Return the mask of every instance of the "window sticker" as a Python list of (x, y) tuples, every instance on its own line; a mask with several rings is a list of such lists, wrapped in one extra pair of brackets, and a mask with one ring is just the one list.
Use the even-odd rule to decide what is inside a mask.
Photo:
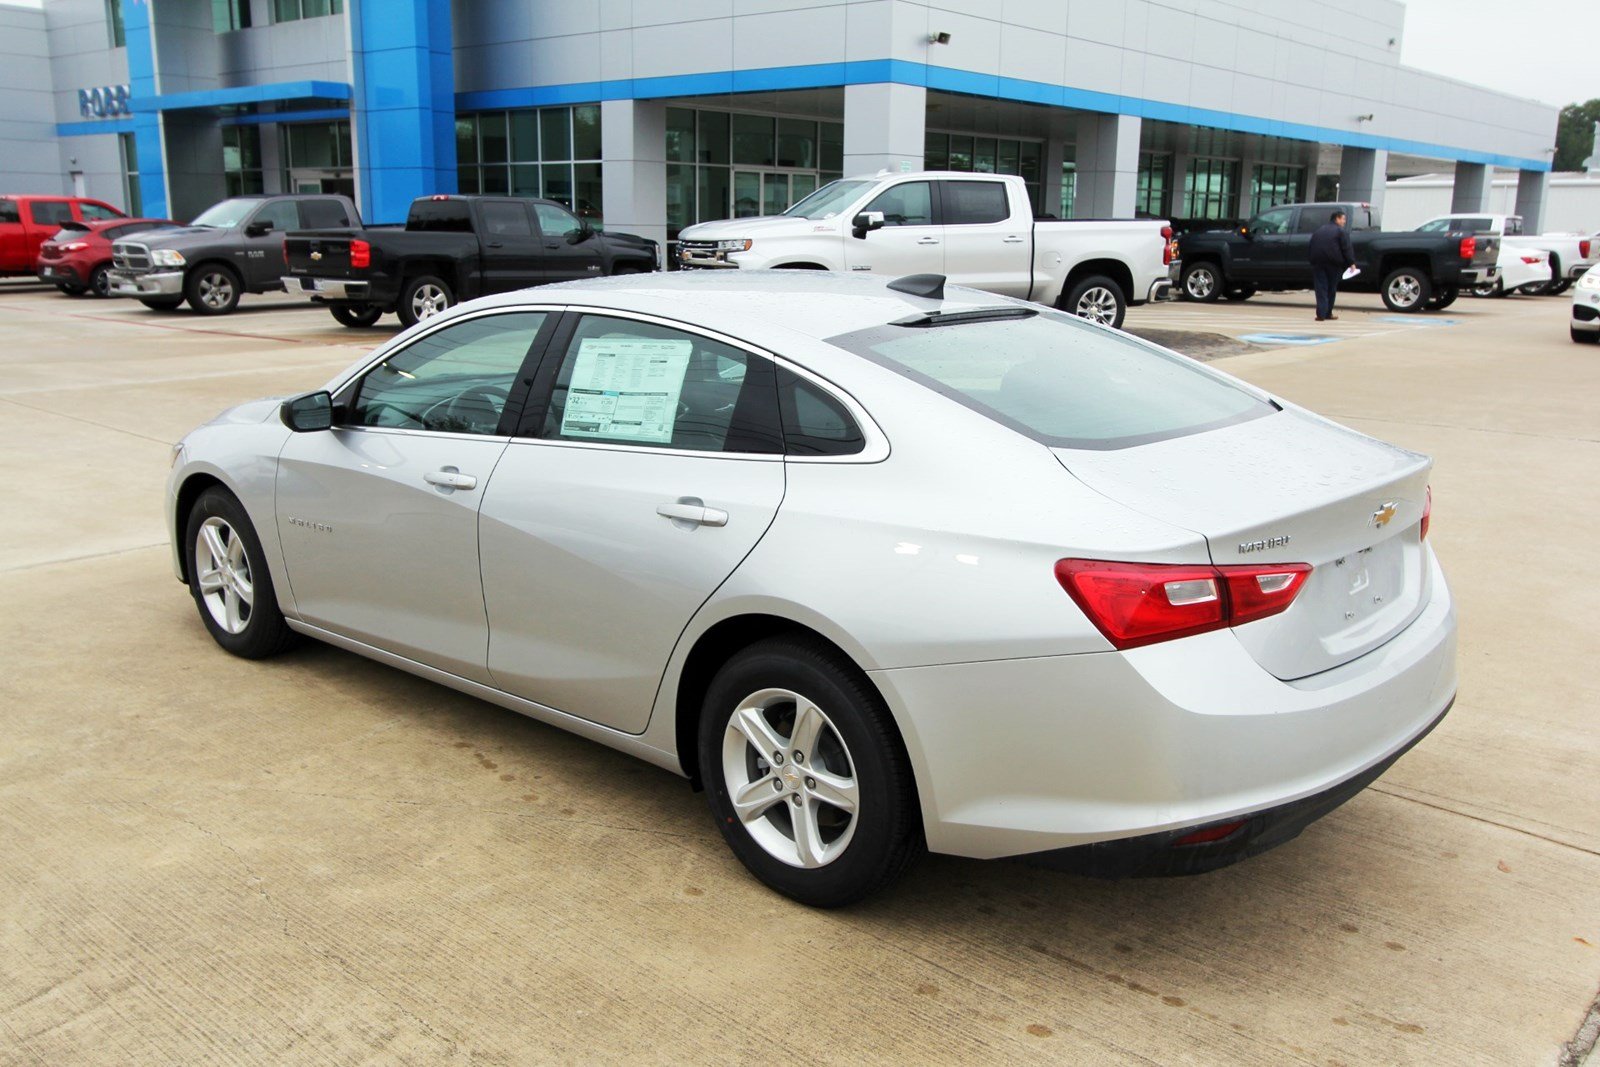
[(561, 436), (583, 439), (609, 439), (645, 444), (669, 444), (672, 440), (681, 390), (694, 344), (688, 339), (607, 338), (583, 338), (570, 381), (561, 426)]

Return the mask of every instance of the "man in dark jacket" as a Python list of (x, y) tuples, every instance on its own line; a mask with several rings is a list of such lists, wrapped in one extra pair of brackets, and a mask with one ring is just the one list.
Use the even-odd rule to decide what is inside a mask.
[(1331, 220), (1312, 233), (1309, 245), (1309, 260), (1312, 268), (1316, 302), (1316, 321), (1334, 320), (1333, 308), (1338, 285), (1346, 269), (1355, 265), (1353, 245), (1345, 227), (1346, 217), (1344, 211), (1337, 210), (1332, 213)]

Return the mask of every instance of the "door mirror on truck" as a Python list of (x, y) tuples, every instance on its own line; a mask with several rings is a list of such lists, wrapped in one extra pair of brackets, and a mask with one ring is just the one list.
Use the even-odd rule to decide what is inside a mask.
[(249, 223), (244, 230), (247, 237), (259, 237), (265, 235), (273, 230), (273, 223), (269, 220), (257, 220)]
[(884, 224), (884, 213), (880, 211), (865, 211), (856, 215), (852, 221), (852, 236), (858, 239), (865, 239), (868, 232), (882, 228)]
[(280, 417), (283, 423), (294, 432), (310, 432), (330, 429), (333, 423), (333, 408), (330, 393), (324, 390), (304, 394), (285, 400), (280, 407)]

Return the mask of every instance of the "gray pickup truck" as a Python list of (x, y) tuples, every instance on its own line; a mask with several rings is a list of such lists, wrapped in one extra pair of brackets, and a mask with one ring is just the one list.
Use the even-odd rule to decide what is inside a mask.
[(226, 314), (236, 309), (242, 294), (282, 290), (284, 235), (293, 230), (358, 227), (362, 224), (354, 204), (345, 197), (327, 193), (271, 196), (239, 196), (219, 202), (195, 218), (188, 226), (156, 232), (114, 242), (110, 294), (136, 298), (152, 310), (171, 311), (186, 301), (199, 314)]

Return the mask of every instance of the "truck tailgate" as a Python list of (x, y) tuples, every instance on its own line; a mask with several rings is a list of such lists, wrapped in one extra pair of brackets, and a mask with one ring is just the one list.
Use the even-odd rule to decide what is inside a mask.
[(350, 262), (351, 241), (357, 238), (356, 232), (348, 230), (330, 230), (326, 231), (294, 231), (285, 236), (284, 251), (287, 275), (332, 278), (346, 278), (355, 274)]

